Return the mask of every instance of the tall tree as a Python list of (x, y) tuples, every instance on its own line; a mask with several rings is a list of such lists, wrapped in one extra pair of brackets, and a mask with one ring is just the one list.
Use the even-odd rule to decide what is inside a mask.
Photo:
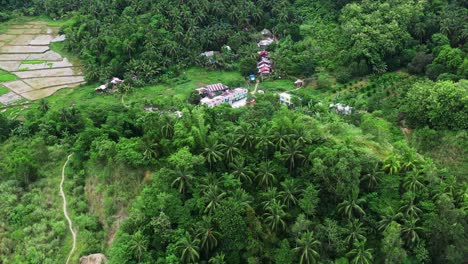
[(296, 239), (297, 246), (294, 250), (300, 254), (299, 263), (302, 264), (315, 264), (321, 255), (318, 253), (318, 249), (321, 244), (314, 236), (314, 232), (310, 231), (306, 231), (308, 232), (303, 233), (300, 238)]
[(198, 239), (192, 239), (191, 235), (186, 231), (184, 235), (181, 239), (177, 241), (176, 245), (178, 252), (180, 255), (180, 261), (183, 263), (192, 263), (197, 262), (200, 256), (199, 253), (199, 246), (200, 240)]

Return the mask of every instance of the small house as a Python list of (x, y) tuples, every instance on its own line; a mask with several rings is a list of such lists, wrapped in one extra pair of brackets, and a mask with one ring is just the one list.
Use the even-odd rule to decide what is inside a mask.
[(272, 32), (269, 30), (265, 28), (265, 30), (264, 28), (261, 32), (262, 35), (268, 37), (272, 36)]
[(107, 85), (103, 84), (103, 85), (98, 86), (100, 87), (95, 88), (95, 91), (98, 92), (102, 92), (106, 90), (107, 89)]
[(265, 63), (271, 64), (271, 60), (265, 57), (262, 57), (258, 63), (256, 64)]
[(285, 105), (290, 106), (293, 104), (291, 98), (292, 100), (292, 96), (289, 94), (284, 92), (279, 95), (280, 97), (280, 103)]
[(200, 56), (208, 57), (209, 58), (214, 57), (215, 53), (215, 51), (206, 51), (202, 53), (201, 52)]
[(264, 39), (258, 42), (257, 46), (262, 49), (265, 49), (273, 43), (276, 41), (272, 38), (267, 38), (265, 39)]
[(304, 80), (298, 79), (294, 82), (294, 83), (296, 87), (302, 87), (304, 84)]
[(259, 56), (264, 57), (268, 56), (269, 52), (268, 54), (268, 51), (259, 51), (258, 54)]
[(212, 95), (217, 92), (224, 91), (228, 89), (229, 89), (229, 87), (220, 83), (215, 84), (207, 85), (207, 86), (196, 89), (199, 93), (200, 94), (207, 94)]
[(352, 113), (353, 109), (352, 107), (345, 105), (344, 105), (340, 103), (334, 104), (333, 103), (329, 105), (330, 110), (331, 109), (335, 109), (334, 110), (337, 114), (348, 115)]
[(124, 80), (122, 80), (116, 77), (113, 77), (110, 82), (111, 84), (116, 85), (122, 83), (124, 83)]

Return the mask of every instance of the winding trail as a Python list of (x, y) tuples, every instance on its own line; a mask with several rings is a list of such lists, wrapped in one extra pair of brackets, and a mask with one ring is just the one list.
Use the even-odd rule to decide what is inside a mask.
[(63, 166), (62, 171), (62, 176), (60, 186), (60, 194), (63, 200), (63, 209), (66, 220), (67, 219), (69, 226), (70, 231), (72, 235), (73, 243), (72, 248), (69, 253), (66, 262), (66, 264), (68, 264), (71, 257), (76, 247), (76, 233), (73, 229), (73, 225), (72, 221), (69, 216), (67, 210), (67, 203), (65, 195), (63, 189), (63, 185), (65, 178), (65, 169), (70, 159), (73, 154), (69, 154), (71, 155), (68, 155), (67, 160)]

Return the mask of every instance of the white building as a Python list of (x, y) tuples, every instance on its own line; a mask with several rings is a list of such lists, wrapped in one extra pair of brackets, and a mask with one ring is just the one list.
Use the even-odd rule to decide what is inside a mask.
[(236, 102), (246, 98), (248, 93), (248, 90), (244, 88), (236, 88), (232, 90), (227, 90), (222, 94), (213, 98), (205, 97), (200, 100), (200, 104), (204, 104), (210, 107), (214, 107), (221, 104), (225, 103), (229, 103), (231, 105)]
[(292, 96), (289, 94), (284, 92), (279, 95), (280, 97), (280, 103), (288, 106), (292, 105)]

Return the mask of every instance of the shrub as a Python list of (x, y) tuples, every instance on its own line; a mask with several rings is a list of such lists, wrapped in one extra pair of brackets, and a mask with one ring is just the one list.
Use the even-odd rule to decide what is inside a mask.
[(420, 74), (424, 72), (426, 68), (426, 66), (430, 64), (433, 60), (433, 55), (431, 54), (426, 54), (423, 52), (419, 52), (413, 57), (412, 61), (408, 65), (408, 71), (411, 73), (416, 74)]
[(333, 82), (330, 76), (326, 73), (320, 73), (318, 74), (317, 75), (317, 80), (318, 88), (322, 89), (325, 88), (330, 88), (333, 83)]
[(352, 76), (351, 71), (349, 69), (343, 68), (344, 69), (340, 69), (336, 74), (336, 78), (337, 82), (342, 83), (347, 83), (350, 79), (351, 81)]

